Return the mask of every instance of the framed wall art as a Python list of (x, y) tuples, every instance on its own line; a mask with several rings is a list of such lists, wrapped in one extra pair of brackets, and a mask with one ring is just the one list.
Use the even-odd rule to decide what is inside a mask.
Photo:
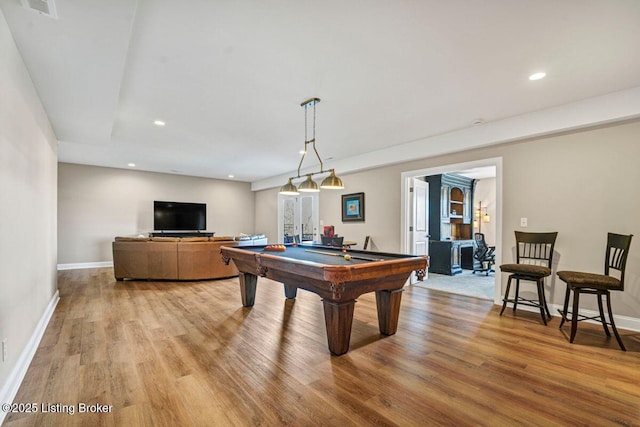
[(365, 221), (365, 200), (364, 193), (360, 192), (362, 193), (357, 193), (342, 195), (342, 222), (346, 222)]

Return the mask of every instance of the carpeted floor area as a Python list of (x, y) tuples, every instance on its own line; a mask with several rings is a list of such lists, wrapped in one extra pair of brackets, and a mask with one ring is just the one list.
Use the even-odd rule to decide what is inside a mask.
[(443, 291), (457, 294), (470, 296), (482, 299), (494, 300), (495, 273), (490, 273), (488, 277), (482, 273), (472, 274), (471, 270), (464, 270), (461, 274), (450, 276), (430, 273), (427, 280), (421, 282), (417, 282), (414, 286)]

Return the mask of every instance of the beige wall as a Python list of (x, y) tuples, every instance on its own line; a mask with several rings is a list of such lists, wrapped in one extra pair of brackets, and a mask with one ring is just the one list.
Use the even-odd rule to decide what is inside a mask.
[[(388, 167), (360, 173), (343, 176), (344, 190), (339, 191), (323, 190), (320, 194), (320, 213), (319, 218), (324, 221), (324, 225), (334, 225), (336, 233), (348, 240), (357, 241), (361, 248), (367, 235), (371, 237), (369, 250), (400, 252), (400, 213), (401, 205), (400, 182), (400, 170), (395, 167)], [(365, 222), (342, 222), (342, 194), (358, 193), (365, 192)]]
[(111, 243), (115, 236), (145, 234), (153, 230), (153, 200), (203, 203), (207, 203), (207, 228), (220, 236), (254, 232), (254, 195), (248, 183), (101, 167), (60, 163), (58, 177), (58, 264), (65, 264), (103, 262), (112, 261)]
[[(18, 362), (46, 309), (56, 292), (56, 188), (57, 142), (45, 113), (10, 33), (3, 15), (0, 10), (0, 101), (0, 235), (2, 239), (0, 246), (0, 339), (7, 339), (7, 361), (0, 361), (0, 399), (9, 397), (1, 393), (11, 387), (9, 383), (10, 373), (18, 369)], [(0, 414), (1, 423), (4, 414)]]
[[(640, 228), (637, 214), (640, 210), (640, 168), (636, 165), (640, 155), (640, 120), (616, 125), (463, 152), (445, 156), (423, 159), (342, 176), (346, 187), (341, 192), (322, 191), (320, 197), (320, 218), (327, 224), (333, 224), (339, 234), (360, 242), (367, 235), (371, 235), (377, 249), (394, 252), (401, 249), (401, 172), (499, 157), (503, 158), (502, 207), (502, 242), (494, 242), (502, 247), (502, 262), (512, 261), (512, 249), (515, 243), (514, 230), (520, 230), (520, 217), (528, 217), (528, 231), (544, 231), (555, 230), (559, 232), (556, 249), (560, 269), (573, 269), (602, 272), (607, 231), (637, 235), (632, 245), (628, 265), (626, 292), (613, 295), (612, 299), (616, 314), (638, 318), (640, 311)], [(366, 223), (346, 224), (341, 223), (340, 194), (366, 192)], [(277, 221), (274, 205), (278, 189), (259, 191), (256, 198), (256, 213), (264, 217), (263, 228), (272, 240), (277, 238)], [(551, 303), (562, 304), (565, 286), (554, 278), (547, 287)], [(585, 298), (584, 308), (597, 307)]]

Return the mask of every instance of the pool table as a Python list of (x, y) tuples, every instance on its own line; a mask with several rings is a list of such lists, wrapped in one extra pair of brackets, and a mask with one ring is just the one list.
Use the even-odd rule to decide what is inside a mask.
[(266, 246), (238, 247), (221, 247), (221, 252), (225, 263), (234, 262), (239, 272), (240, 291), (243, 305), (248, 308), (254, 305), (258, 277), (265, 277), (284, 284), (285, 298), (295, 299), (299, 288), (313, 292), (322, 297), (329, 351), (335, 356), (348, 352), (355, 303), (358, 296), (370, 292), (375, 292), (380, 333), (387, 336), (396, 333), (403, 287), (412, 272), (416, 271), (420, 281), (426, 272), (427, 260), (425, 256), (417, 256), (354, 250), (323, 246), (301, 245), (288, 245), (280, 252), (265, 250)]

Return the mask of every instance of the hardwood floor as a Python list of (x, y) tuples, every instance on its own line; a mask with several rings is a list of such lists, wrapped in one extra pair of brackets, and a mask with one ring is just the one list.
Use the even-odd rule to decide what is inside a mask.
[[(374, 294), (363, 295), (356, 304), (350, 351), (341, 357), (331, 356), (327, 347), (322, 305), (318, 296), (301, 290), (296, 301), (284, 300), (283, 285), (259, 278), (255, 307), (248, 309), (241, 306), (237, 279), (201, 282), (179, 282), (115, 281), (111, 268), (61, 271), (59, 275), (60, 302), (14, 402), (71, 406), (75, 413), (7, 414), (5, 427), (59, 425), (90, 426), (329, 425), (352, 426), (375, 425), (640, 425), (640, 334), (621, 330), (628, 352), (619, 351), (615, 340), (606, 339), (600, 326), (581, 324), (575, 344), (568, 344), (568, 327), (559, 331), (557, 317), (546, 327), (539, 322), (539, 314), (520, 310), (514, 317), (509, 309), (502, 318), (492, 302), (420, 288), (409, 288), (404, 292), (397, 335), (379, 336)], [(110, 413), (78, 413), (79, 403), (111, 405)]]

